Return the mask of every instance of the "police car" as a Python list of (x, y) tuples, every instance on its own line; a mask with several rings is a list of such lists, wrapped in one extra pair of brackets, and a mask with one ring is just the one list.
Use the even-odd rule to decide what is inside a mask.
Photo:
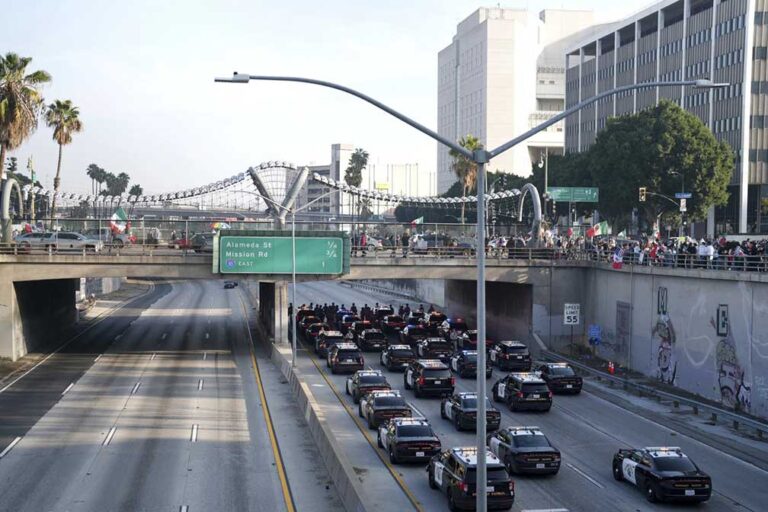
[[(462, 377), (471, 377), (475, 378), (477, 375), (477, 356), (478, 354), (476, 350), (460, 350), (450, 357), (449, 364), (451, 369)], [(486, 358), (486, 368), (485, 377), (489, 379), (492, 375), (492, 367), (489, 360)]]
[[(457, 447), (445, 451), (433, 457), (426, 468), (430, 487), (439, 490), (447, 495), (450, 510), (475, 510), (477, 486), (476, 481), (476, 471), (478, 459), (476, 447)], [(485, 490), (487, 497), (487, 510), (507, 510), (512, 508), (515, 495), (514, 484), (503, 464), (492, 452), (485, 451), (487, 476)]]
[(359, 415), (367, 420), (368, 426), (371, 429), (377, 428), (381, 424), (393, 418), (400, 417), (411, 417), (413, 412), (401, 395), (399, 391), (395, 390), (388, 391), (374, 391), (362, 397), (359, 403)]
[(496, 342), (493, 347), (489, 352), (490, 360), (502, 370), (511, 371), (530, 371), (532, 362), (530, 353), (527, 347), (524, 343), (517, 341), (505, 341)]
[(416, 355), (412, 348), (408, 345), (390, 345), (380, 353), (380, 359), (381, 365), (386, 367), (389, 371), (400, 370), (405, 370), (409, 364), (416, 360)]
[(532, 426), (516, 426), (503, 429), (491, 434), (487, 438), (487, 444), (489, 448), (505, 465), (510, 473), (523, 474), (555, 474), (560, 470), (561, 456), (559, 450), (552, 446), (548, 439), (538, 427)]
[(372, 391), (379, 390), (388, 390), (392, 388), (380, 370), (359, 370), (352, 376), (347, 378), (345, 388), (347, 394), (352, 396), (354, 403), (358, 403), (362, 396)]
[[(477, 410), (478, 404), (477, 393), (473, 392), (461, 392), (442, 400), (440, 412), (441, 418), (451, 420), (458, 431), (465, 429), (476, 429), (477, 425)], [(486, 397), (486, 427), (489, 432), (498, 429), (501, 421), (501, 414), (499, 410), (494, 407)]]
[(569, 393), (579, 394), (581, 392), (583, 383), (582, 377), (578, 376), (570, 365), (566, 363), (545, 363), (538, 366), (538, 372), (549, 388), (552, 392)]
[(496, 382), (492, 387), (492, 394), (494, 401), (506, 403), (512, 411), (523, 409), (549, 411), (552, 405), (552, 393), (538, 374), (539, 373), (522, 372), (518, 373), (511, 373)]
[(427, 394), (448, 395), (453, 394), (455, 383), (455, 379), (452, 375), (448, 366), (439, 360), (416, 360), (407, 367), (404, 376), (404, 385), (405, 389), (413, 389), (417, 398)]
[(643, 491), (649, 502), (664, 501), (679, 501), (702, 502), (710, 499), (712, 489), (710, 477), (699, 469), (697, 465), (685, 455), (679, 447), (647, 447), (640, 449), (620, 449), (613, 457), (613, 476), (618, 481), (628, 481)]
[(378, 427), (377, 445), (389, 453), (390, 462), (395, 463), (407, 461), (420, 461), (427, 460), (439, 452), (441, 448), (441, 442), (426, 419), (420, 418), (394, 418)]
[(441, 337), (428, 337), (428, 338), (418, 341), (416, 347), (418, 357), (428, 359), (438, 359), (447, 361), (450, 355), (453, 351), (452, 344)]

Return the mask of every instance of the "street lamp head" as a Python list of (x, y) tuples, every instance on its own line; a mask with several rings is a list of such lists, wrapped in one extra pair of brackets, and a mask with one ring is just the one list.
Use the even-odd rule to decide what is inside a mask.
[(233, 74), (232, 78), (215, 78), (214, 80), (215, 82), (236, 83), (248, 83), (250, 78), (249, 74), (239, 74), (236, 70)]
[(718, 88), (727, 87), (731, 84), (727, 83), (715, 83), (708, 79), (697, 79), (692, 87), (697, 88)]

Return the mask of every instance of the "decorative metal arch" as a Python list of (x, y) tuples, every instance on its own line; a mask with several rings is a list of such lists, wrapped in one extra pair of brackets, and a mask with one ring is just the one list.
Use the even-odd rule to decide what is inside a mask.
[(522, 189), (518, 205), (518, 222), (522, 222), (523, 218), (523, 210), (525, 197), (530, 194), (533, 203), (534, 215), (532, 226), (532, 238), (534, 242), (538, 242), (540, 239), (541, 217), (541, 203), (539, 194), (537, 189), (532, 183), (526, 183)]

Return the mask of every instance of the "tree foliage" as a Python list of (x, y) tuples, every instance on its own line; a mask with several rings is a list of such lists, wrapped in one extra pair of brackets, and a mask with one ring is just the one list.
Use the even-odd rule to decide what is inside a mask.
[(137, 196), (141, 196), (143, 193), (143, 189), (140, 184), (135, 184), (130, 188), (129, 193), (129, 195)]
[[(633, 206), (638, 206), (651, 224), (661, 212), (677, 209), (673, 202), (654, 194), (660, 194), (671, 198), (685, 186), (685, 191), (692, 193), (692, 198), (687, 201), (688, 215), (693, 220), (704, 219), (710, 206), (726, 204), (728, 197), (727, 189), (734, 166), (733, 152), (725, 142), (718, 142), (708, 128), (697, 117), (669, 101), (663, 100), (655, 107), (638, 113), (609, 120), (606, 129), (598, 135), (596, 142), (586, 155), (594, 185), (601, 189), (599, 208), (602, 214), (614, 219), (620, 218)], [(645, 203), (639, 202), (638, 189), (645, 186), (650, 193)]]
[[(72, 134), (80, 132), (84, 128), (79, 116), (79, 109), (72, 104), (71, 100), (56, 100), (45, 110), (45, 121), (47, 125), (53, 129), (53, 140), (57, 143), (59, 148), (58, 153), (57, 171), (54, 179), (54, 192), (56, 193), (60, 190), (61, 176), (60, 178), (63, 146), (72, 143)], [(57, 197), (55, 193), (52, 200), (51, 213), (51, 217), (55, 216)]]
[[(28, 57), (21, 57), (14, 53), (10, 52), (0, 57), (0, 163), (5, 161), (6, 152), (17, 148), (34, 132), (38, 124), (38, 118), (43, 108), (43, 98), (40, 92), (41, 85), (51, 81), (51, 76), (45, 71), (36, 71), (28, 72), (27, 67), (32, 59)], [(3, 177), (5, 170), (0, 164), (0, 181)]]
[(359, 187), (362, 183), (362, 171), (367, 165), (369, 156), (368, 152), (361, 148), (357, 148), (351, 156), (347, 167), (345, 171), (344, 181), (350, 186)]
[[(464, 155), (453, 149), (449, 153), (453, 159), (452, 168), (458, 180), (462, 185), (462, 197), (466, 197), (468, 190), (472, 189), (476, 184), (478, 167), (476, 163)], [(469, 134), (457, 141), (460, 146), (470, 151), (482, 149), (483, 145), (478, 138)], [(465, 205), (462, 203), (461, 212), (461, 218), (464, 219), (465, 215)]]

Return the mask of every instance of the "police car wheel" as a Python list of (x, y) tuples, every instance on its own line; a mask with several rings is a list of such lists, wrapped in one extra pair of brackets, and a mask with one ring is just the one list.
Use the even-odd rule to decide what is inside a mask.
[(404, 387), (406, 390), (410, 390), (411, 388), (411, 387), (408, 382), (407, 375), (407, 371), (405, 376), (404, 374)]
[(379, 433), (377, 435), (377, 444), (379, 448), (384, 448), (381, 438), (380, 430)]
[(390, 463), (394, 464), (398, 463), (398, 460), (393, 448), (391, 447), (390, 446), (389, 453), (389, 457)]
[(620, 466), (615, 463), (613, 465), (613, 476), (615, 480), (619, 481), (623, 481), (623, 475)]
[(420, 398), (421, 397), (421, 393), (420, 389), (418, 385), (417, 384), (414, 388), (414, 395), (418, 398)]
[(659, 501), (657, 493), (652, 483), (647, 481), (646, 486), (646, 492), (645, 492), (647, 500), (652, 503)]
[(429, 487), (432, 489), (438, 489), (438, 487), (434, 479), (433, 472), (431, 468), (428, 472), (428, 477)]
[(442, 419), (447, 419), (447, 415), (445, 414), (444, 403), (441, 403), (440, 410), (440, 415)]
[(347, 395), (349, 395), (351, 394), (349, 388), (349, 384), (348, 380), (345, 384), (345, 390)]
[(460, 510), (457, 505), (453, 497), (453, 494), (451, 490), (449, 490), (448, 493), (449, 510), (452, 512), (457, 512)]
[(357, 404), (358, 403), (360, 403), (360, 397), (357, 393), (353, 393), (352, 395), (353, 399), (353, 402)]
[(455, 428), (457, 431), (461, 431), (462, 429), (461, 423), (460, 420), (459, 415), (456, 415), (454, 418), (454, 424)]
[(501, 400), (497, 393), (497, 391), (495, 387), (493, 388), (492, 389), (492, 397), (494, 402), (501, 402)]

